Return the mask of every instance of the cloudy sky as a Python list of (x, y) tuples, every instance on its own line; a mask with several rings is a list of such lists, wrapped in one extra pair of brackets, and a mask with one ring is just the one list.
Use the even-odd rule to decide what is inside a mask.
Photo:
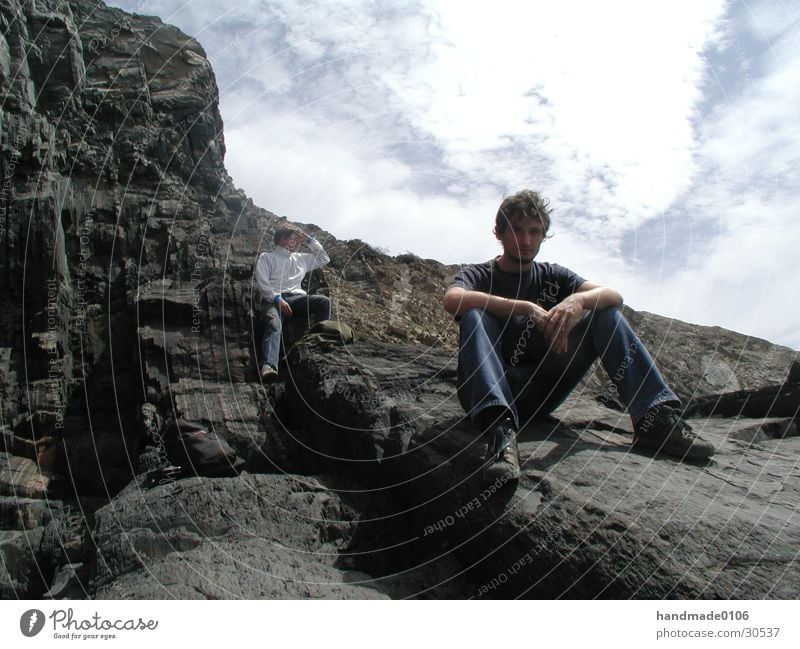
[(217, 0), (115, 0), (111, 4), (175, 24), (202, 43), (216, 71), (227, 146), (226, 165), (235, 182), (261, 206), (300, 222), (313, 222), (341, 238), (358, 238), (395, 254), (408, 251), (447, 263), (483, 261), (498, 253), (490, 228), (500, 199), (524, 187), (539, 189), (554, 206), (553, 238), (544, 244), (539, 260), (560, 262), (590, 279), (618, 287), (630, 306), (696, 323), (715, 324), (800, 349), (799, 269), (800, 222), (800, 3), (699, 0), (682, 2), (566, 1), (557, 2), (416, 0), (374, 1), (246, 0), (220, 4)]

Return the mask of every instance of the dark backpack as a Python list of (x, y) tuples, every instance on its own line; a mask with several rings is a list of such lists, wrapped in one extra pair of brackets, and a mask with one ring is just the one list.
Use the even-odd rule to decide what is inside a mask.
[(180, 469), (180, 477), (195, 475), (200, 476), (217, 477), (238, 475), (244, 468), (245, 463), (225, 440), (210, 431), (201, 423), (179, 419), (166, 422), (161, 435), (169, 461)]

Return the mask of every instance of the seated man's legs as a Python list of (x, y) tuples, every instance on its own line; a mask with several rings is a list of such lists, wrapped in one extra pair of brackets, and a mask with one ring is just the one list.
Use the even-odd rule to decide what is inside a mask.
[(331, 319), (331, 301), (327, 296), (319, 295), (310, 295), (302, 294), (300, 295), (287, 295), (284, 298), (292, 309), (293, 313), (292, 317), (305, 316), (306, 328), (311, 325), (311, 317), (313, 316), (317, 322)]
[[(277, 371), (279, 361), (283, 327), (283, 320), (278, 307), (271, 302), (262, 307), (265, 326), (261, 350), (262, 364), (268, 365)], [(328, 297), (320, 295), (288, 295), (284, 298), (291, 308), (293, 313), (292, 317), (304, 318), (307, 329), (310, 317), (314, 316), (317, 321), (330, 319), (331, 313), (331, 303)]]
[[(571, 332), (568, 352), (561, 354), (548, 350), (536, 366), (504, 362), (502, 354), (503, 327), (500, 320), (478, 309), (469, 310), (462, 316), (459, 358), (459, 397), (464, 408), (481, 428), (506, 411), (513, 421), (514, 429), (518, 431), (521, 420), (550, 413), (561, 404), (580, 381), (598, 356), (634, 423), (636, 445), (661, 450), (676, 456), (702, 458), (714, 453), (713, 446), (696, 439), (686, 431), (691, 430), (679, 417), (680, 401), (674, 392), (668, 387), (649, 354), (619, 309), (613, 307), (594, 311), (586, 315)], [(491, 413), (491, 417), (481, 417), (482, 412)]]
[(499, 479), (502, 483), (516, 479), (520, 476), (516, 437), (519, 421), (513, 402), (513, 395), (507, 380), (501, 345), (503, 331), (500, 323), (495, 317), (481, 309), (470, 309), (461, 315), (458, 372), (458, 395), (462, 406), (473, 422), (489, 438), (483, 473), (484, 480), (491, 482)]
[[(261, 347), (261, 359), (262, 367), (266, 365), (270, 366), (273, 370), (277, 370), (280, 351), (282, 330), (282, 320), (278, 309), (273, 303), (269, 303), (262, 307), (264, 323), (265, 327)], [(262, 378), (264, 378), (265, 371), (262, 370)], [(271, 375), (271, 372), (266, 372)]]
[(519, 396), (519, 408), (527, 417), (548, 414), (558, 407), (580, 381), (598, 356), (635, 425), (653, 406), (666, 403), (680, 409), (680, 401), (673, 391), (668, 387), (645, 347), (635, 334), (627, 320), (617, 308), (611, 307), (590, 312), (576, 325), (570, 335), (568, 351), (562, 354), (548, 351), (531, 376), (529, 367), (525, 373), (511, 368), (509, 373), (513, 389)]
[(458, 395), (461, 405), (475, 424), (481, 427), (481, 414), (486, 410), (506, 410), (516, 426), (520, 423), (516, 411), (513, 406), (514, 398), (506, 377), (506, 369), (502, 354), (502, 340), (503, 332), (501, 322), (496, 318), (482, 309), (470, 309), (461, 315), (458, 369)]

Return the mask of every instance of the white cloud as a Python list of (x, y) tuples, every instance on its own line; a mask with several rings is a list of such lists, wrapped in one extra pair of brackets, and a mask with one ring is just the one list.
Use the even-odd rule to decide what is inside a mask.
[(752, 37), (760, 41), (770, 43), (793, 32), (797, 33), (800, 20), (800, 7), (797, 3), (787, 2), (760, 2), (751, 4), (744, 4), (748, 19), (744, 21), (744, 26)]
[[(797, 215), (800, 211), (800, 187), (795, 180), (800, 163), (798, 104), (800, 81), (800, 57), (796, 56), (800, 42), (797, 32), (783, 30), (781, 37), (773, 30), (772, 40), (764, 45), (764, 56), (742, 57), (743, 36), (733, 33), (726, 44), (734, 65), (738, 63), (750, 77), (737, 94), (729, 95), (704, 118), (696, 159), (698, 170), (694, 184), (672, 208), (672, 214), (682, 210), (694, 215), (701, 236), (685, 268), (669, 274), (668, 279), (648, 295), (642, 283), (641, 304), (647, 308), (693, 322), (720, 325), (800, 348), (798, 305), (799, 284), (795, 261), (800, 243)], [(752, 33), (755, 27), (746, 23), (739, 26), (741, 33)], [(651, 265), (645, 279), (652, 279), (657, 269)]]
[[(703, 74), (702, 50), (714, 33), (714, 22), (721, 10), (720, 2), (666, 7), (660, 12), (638, 3), (566, 3), (546, 7), (500, 2), (484, 5), (444, 2), (438, 4), (447, 45), (439, 45), (437, 58), (422, 70), (423, 87), (432, 89), (427, 105), (418, 95), (411, 97), (409, 115), (446, 146), (448, 163), (477, 179), (488, 172), (503, 181), (517, 175), (504, 173), (504, 168), (534, 168), (537, 176), (554, 165), (567, 167), (570, 173), (559, 173), (550, 194), (559, 200), (586, 198), (584, 210), (607, 227), (627, 228), (667, 207), (687, 185), (692, 174), (693, 118)], [(601, 192), (586, 187), (588, 178), (605, 177)], [(484, 164), (469, 164), (482, 156)]]

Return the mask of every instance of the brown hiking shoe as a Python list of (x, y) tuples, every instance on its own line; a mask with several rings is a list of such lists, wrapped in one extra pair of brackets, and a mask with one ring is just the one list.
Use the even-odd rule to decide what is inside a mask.
[(517, 434), (512, 421), (506, 417), (492, 426), (487, 432), (488, 444), (483, 471), (483, 481), (492, 482), (498, 479), (503, 481), (516, 480), (520, 477), (519, 457), (516, 438)]
[(661, 405), (650, 409), (635, 426), (633, 445), (634, 448), (654, 451), (680, 459), (697, 460), (709, 459), (716, 452), (716, 448), (711, 444), (699, 438), (692, 432), (692, 428), (684, 421), (677, 410), (667, 405)]
[(272, 366), (266, 363), (261, 366), (260, 372), (260, 376), (263, 382), (271, 382), (275, 381), (278, 377), (278, 373), (276, 369)]

